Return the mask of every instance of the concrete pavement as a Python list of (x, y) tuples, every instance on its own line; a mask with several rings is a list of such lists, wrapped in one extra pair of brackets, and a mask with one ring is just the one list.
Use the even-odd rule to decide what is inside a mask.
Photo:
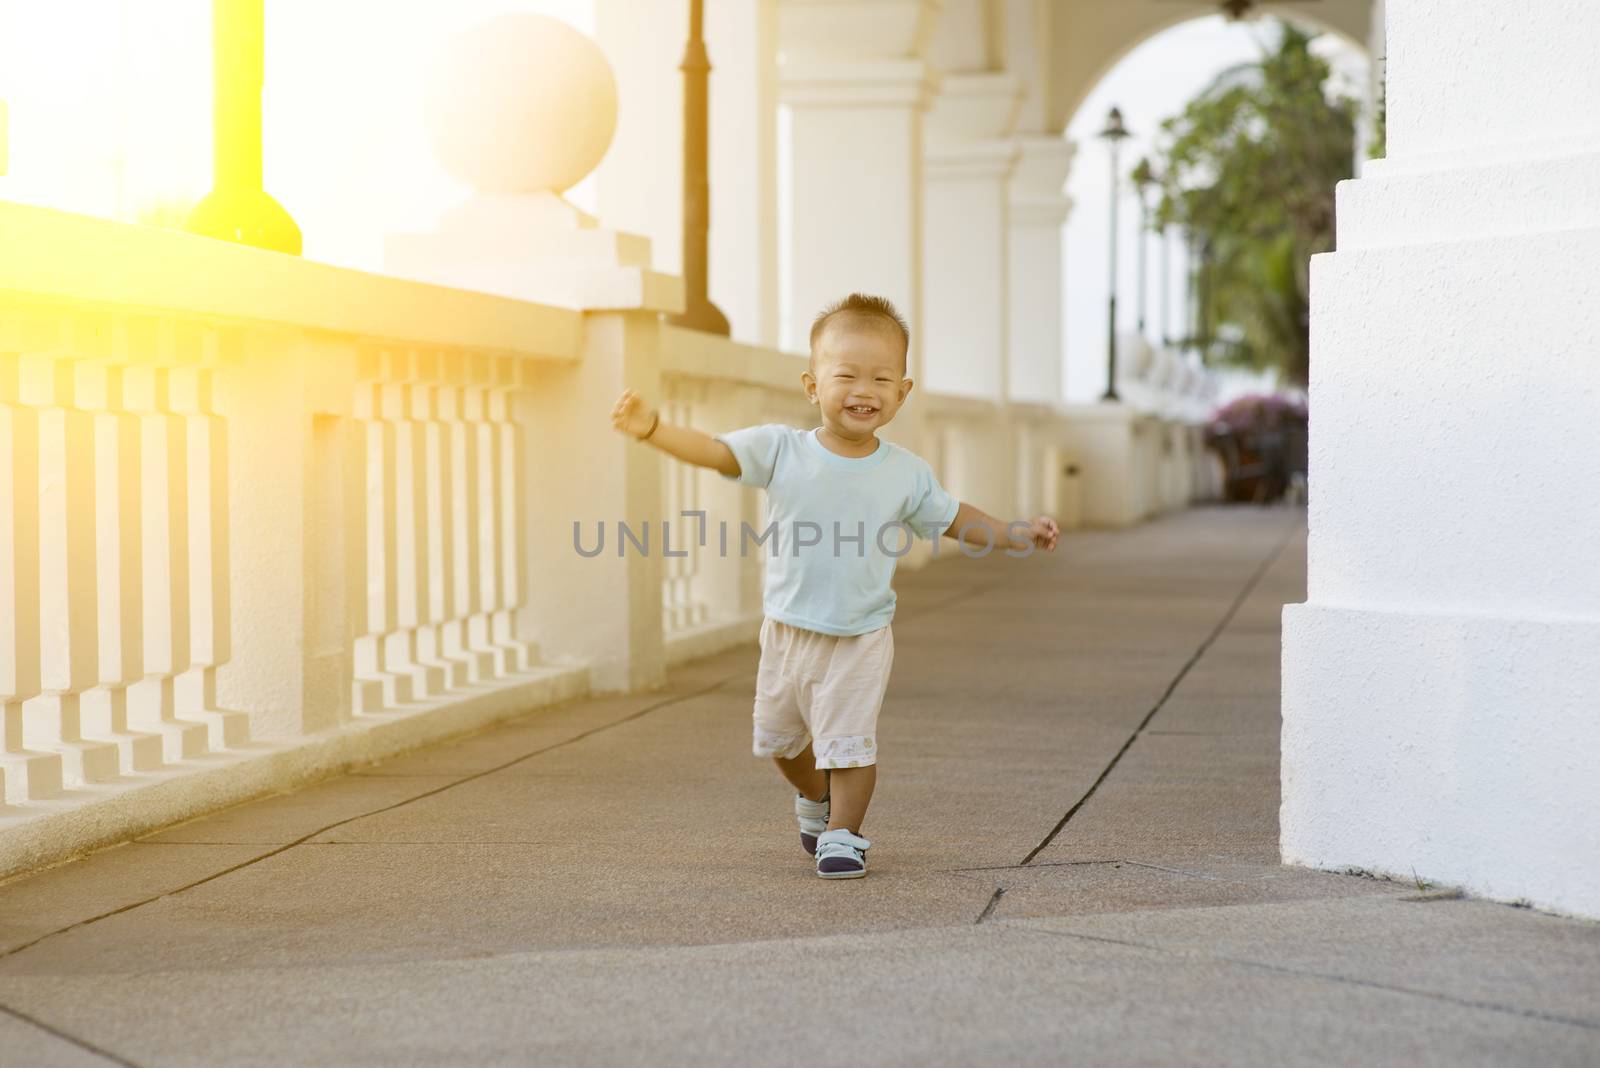
[(1277, 866), (1278, 608), (1304, 596), (1304, 516), (1288, 510), (1199, 510), (1126, 532), (1071, 534), (1052, 557), (957, 559), (899, 579), (895, 667), (880, 731), (880, 788), (865, 830), (874, 843), (866, 881), (817, 881), (796, 842), (787, 794), (770, 768), (748, 755), (754, 645), (677, 669), (663, 692), (568, 702), (491, 731), (170, 829), (65, 866), (0, 885), (0, 1064), (798, 1064), (847, 1056), (852, 1063), (1600, 1064), (1600, 925), (1450, 896), (1448, 890)]

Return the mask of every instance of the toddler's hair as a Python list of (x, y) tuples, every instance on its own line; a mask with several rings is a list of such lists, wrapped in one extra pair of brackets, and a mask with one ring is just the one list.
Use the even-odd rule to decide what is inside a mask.
[(887, 298), (855, 292), (827, 307), (815, 318), (810, 332), (809, 341), (813, 352), (828, 323), (836, 316), (842, 316), (849, 320), (865, 320), (897, 330), (903, 342), (903, 352), (909, 353), (909, 329), (907, 323), (894, 306)]

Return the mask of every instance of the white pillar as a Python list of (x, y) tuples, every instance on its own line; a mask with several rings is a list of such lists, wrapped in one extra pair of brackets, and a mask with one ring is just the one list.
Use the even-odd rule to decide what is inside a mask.
[(1009, 232), (1007, 187), (1019, 150), (1010, 136), (1021, 100), (1020, 85), (1004, 73), (947, 75), (931, 112), (925, 161), (926, 205), (923, 221), (923, 268), (926, 299), (923, 384), (930, 390), (1005, 401), (1007, 379)]
[(734, 340), (771, 347), (778, 344), (778, 206), (777, 147), (778, 83), (778, 0), (745, 0), (739, 3), (712, 2), (706, 5), (706, 39), (713, 69), (710, 79), (709, 177), (711, 202), (709, 264), (710, 297), (728, 318)]
[(1600, 448), (1600, 109), (1600, 8), (1584, 0), (1555, 0), (1509, 11), (1496, 0), (1393, 0), (1387, 6), (1388, 154), (1340, 189), (1338, 251), (1313, 262), (1309, 599), (1285, 609), (1282, 852), (1286, 861), (1327, 868), (1356, 867), (1600, 917), (1600, 783), (1592, 756), (1600, 747), (1600, 590), (1600, 483), (1592, 469)]
[(1076, 146), (1058, 136), (1037, 135), (1019, 138), (1020, 156), (1009, 186), (1009, 334), (1008, 357), (1010, 399), (1058, 404), (1063, 398), (1063, 303), (1062, 236), (1072, 202), (1063, 189)]
[(852, 289), (875, 293), (893, 300), (911, 324), (910, 377), (922, 378), (922, 121), (935, 81), (922, 57), (937, 10), (932, 0), (867, 0), (850, 6), (781, 0), (779, 37), (784, 57), (780, 70), (780, 347), (797, 352), (809, 352), (808, 331), (816, 312)]

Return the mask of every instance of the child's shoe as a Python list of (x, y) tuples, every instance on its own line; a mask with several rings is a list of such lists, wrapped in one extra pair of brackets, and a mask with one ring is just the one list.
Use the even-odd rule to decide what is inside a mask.
[(798, 794), (795, 800), (795, 812), (799, 826), (801, 843), (807, 854), (814, 856), (817, 848), (818, 837), (826, 830), (830, 812), (830, 804), (828, 796), (819, 801), (811, 801)]
[(859, 878), (866, 874), (865, 852), (871, 845), (870, 841), (845, 829), (824, 831), (817, 839), (816, 858), (818, 877), (834, 879)]

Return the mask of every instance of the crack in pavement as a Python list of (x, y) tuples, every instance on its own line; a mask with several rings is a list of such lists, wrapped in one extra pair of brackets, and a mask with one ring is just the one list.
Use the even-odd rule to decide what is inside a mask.
[(974, 923), (976, 925), (984, 924), (993, 915), (1006, 891), (1005, 887), (997, 887)]
[(1269, 554), (1257, 568), (1214, 628), (1173, 678), (1164, 692), (1081, 797), (1067, 811), (1040, 843), (1023, 858), (1019, 865), (1027, 865), (1053, 842), (1070, 821), (1095, 793), (1186, 677), (1225, 629), (1261, 580), (1276, 562), (1305, 522), (1297, 517)]

